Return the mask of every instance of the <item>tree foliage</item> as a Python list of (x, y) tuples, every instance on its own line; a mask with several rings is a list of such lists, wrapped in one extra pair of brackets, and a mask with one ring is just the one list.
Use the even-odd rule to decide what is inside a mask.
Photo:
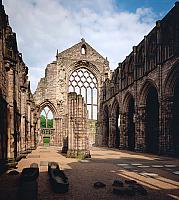
[[(44, 115), (41, 115), (40, 118), (40, 124), (41, 128), (46, 128), (46, 119)], [(53, 128), (53, 119), (48, 119), (47, 126), (47, 128)]]
[(48, 119), (48, 128), (53, 128), (53, 119)]
[(40, 118), (40, 127), (42, 128), (46, 128), (46, 120), (44, 115), (41, 115)]

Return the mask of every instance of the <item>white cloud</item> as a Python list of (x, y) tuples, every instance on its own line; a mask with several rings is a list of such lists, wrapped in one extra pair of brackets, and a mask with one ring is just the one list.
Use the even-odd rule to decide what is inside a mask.
[(117, 63), (121, 61), (129, 54), (132, 49), (132, 46), (138, 44), (154, 25), (156, 17), (150, 8), (138, 8), (134, 13), (126, 11), (118, 11), (114, 0), (51, 0), (6, 0), (4, 2), (6, 11), (10, 19), (10, 24), (17, 35), (19, 50), (23, 53), (23, 57), (25, 62), (29, 68), (30, 78), (32, 89), (34, 91), (40, 78), (44, 76), (44, 67), (55, 59), (56, 50), (57, 48), (61, 51), (80, 41), (83, 36), (88, 43), (92, 45), (95, 49), (105, 57), (108, 57), (112, 69), (117, 68)]

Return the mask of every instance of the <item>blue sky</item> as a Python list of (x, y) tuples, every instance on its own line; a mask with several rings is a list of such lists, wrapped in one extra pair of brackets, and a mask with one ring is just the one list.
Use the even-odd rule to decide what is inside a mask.
[(127, 10), (131, 12), (134, 12), (137, 8), (141, 7), (142, 8), (152, 8), (153, 12), (157, 14), (161, 13), (161, 15), (165, 15), (173, 6), (176, 1), (174, 0), (125, 0), (116, 0), (117, 7), (120, 9)]
[(23, 53), (23, 57), (25, 62), (29, 68), (29, 78), (31, 82), (32, 91), (34, 92), (37, 86), (38, 81), (44, 76), (45, 68), (48, 63), (52, 62), (55, 58), (56, 50), (59, 49), (59, 52), (77, 43), (84, 37), (86, 41), (100, 53), (109, 60), (111, 69), (115, 69), (118, 63), (124, 60), (127, 55), (131, 52), (133, 46), (138, 44), (149, 32), (155, 25), (155, 21), (160, 19), (166, 15), (169, 10), (173, 7), (175, 1), (169, 0), (4, 0), (5, 8), (10, 20), (10, 24), (17, 36), (19, 51)]

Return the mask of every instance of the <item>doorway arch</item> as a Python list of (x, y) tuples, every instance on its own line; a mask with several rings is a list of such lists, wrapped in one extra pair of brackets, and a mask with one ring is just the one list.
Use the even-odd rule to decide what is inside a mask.
[(109, 146), (109, 113), (108, 106), (105, 106), (104, 109), (104, 123), (103, 128), (104, 132), (104, 136), (103, 141), (105, 142), (103, 142), (105, 146)]
[(113, 119), (113, 145), (115, 148), (119, 148), (120, 144), (120, 121), (119, 108), (119, 104), (117, 100), (115, 100), (112, 107), (112, 113), (111, 115)]
[(135, 107), (135, 103), (134, 99), (132, 95), (130, 95), (128, 99), (128, 103), (127, 118), (127, 128), (128, 144), (128, 149), (134, 151), (135, 149), (135, 125), (134, 121)]
[(145, 133), (145, 140), (146, 152), (151, 153), (157, 154), (159, 151), (159, 108), (158, 93), (156, 87), (152, 85), (151, 84), (148, 88), (146, 95), (146, 114)]
[(174, 155), (177, 155), (175, 156), (179, 157), (179, 76), (178, 78), (175, 85), (174, 90), (173, 103), (172, 114), (173, 118), (172, 122), (172, 126), (171, 130), (172, 130), (173, 141)]

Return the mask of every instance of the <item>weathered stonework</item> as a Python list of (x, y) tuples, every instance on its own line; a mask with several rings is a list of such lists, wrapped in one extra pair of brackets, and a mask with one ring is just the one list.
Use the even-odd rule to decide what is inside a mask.
[[(90, 148), (93, 144), (101, 146), (105, 146), (157, 154), (166, 154), (179, 156), (179, 125), (178, 121), (179, 117), (179, 3), (177, 2), (171, 10), (161, 21), (157, 21), (155, 26), (152, 30), (138, 45), (134, 47), (130, 55), (111, 73), (107, 59), (104, 58), (83, 39), (79, 43), (60, 53), (57, 52), (55, 61), (47, 65), (45, 72), (45, 77), (42, 77), (33, 96), (30, 90), (30, 83), (28, 80), (28, 69), (23, 61), (22, 56), (17, 47), (16, 35), (9, 26), (8, 17), (5, 12), (0, 0), (0, 122), (0, 167), (11, 160), (17, 160), (39, 144), (43, 144), (43, 139), (44, 135), (50, 138), (50, 145), (57, 145), (71, 157), (82, 157), (89, 156)], [(98, 117), (96, 122), (92, 117), (94, 113), (87, 110), (88, 106), (93, 107), (93, 96), (91, 99), (92, 103), (87, 103), (87, 89), (85, 98), (75, 93), (69, 93), (69, 89), (70, 77), (82, 69), (88, 70), (89, 76), (92, 74), (91, 81), (86, 88), (97, 89), (97, 102), (96, 102)], [(40, 116), (41, 112), (45, 107), (49, 107), (53, 114), (54, 119), (53, 128), (47, 129), (41, 129), (40, 124)], [(81, 81), (73, 80), (79, 83)], [(92, 119), (88, 119), (90, 115)]]
[[(62, 150), (67, 137), (71, 138), (68, 126), (69, 126), (67, 116), (71, 116), (68, 109), (69, 105), (69, 99), (68, 95), (69, 91), (69, 80), (72, 73), (80, 69), (87, 69), (95, 77), (97, 81), (97, 85), (98, 97), (102, 96), (100, 95), (101, 88), (106, 76), (109, 77), (110, 75), (109, 64), (106, 58), (105, 59), (98, 53), (83, 39), (79, 43), (64, 51), (60, 53), (57, 52), (56, 61), (52, 62), (53, 63), (47, 65), (45, 72), (45, 77), (41, 79), (35, 92), (33, 96), (35, 101), (35, 103), (38, 108), (38, 116), (39, 122), (40, 120), (40, 114), (43, 109), (48, 106), (52, 112), (54, 117), (54, 140), (49, 144), (54, 145), (58, 145)], [(90, 129), (86, 130), (86, 134), (90, 135), (89, 140), (90, 138), (89, 145), (93, 145), (96, 132), (96, 128), (92, 128), (88, 126)], [(38, 124), (39, 136), (42, 144), (42, 137), (41, 133), (40, 122)], [(68, 139), (68, 143), (71, 144), (72, 141)], [(98, 99), (98, 106), (99, 104), (100, 98), (96, 98)], [(88, 124), (93, 124), (89, 120)], [(87, 123), (84, 125), (87, 129)], [(83, 48), (85, 52), (81, 52)], [(77, 111), (79, 110), (75, 108)], [(77, 123), (76, 121), (73, 123)], [(72, 149), (69, 150), (72, 151)]]
[(34, 117), (35, 111), (35, 107), (33, 103), (33, 98), (30, 89), (29, 83), (27, 78), (28, 70), (23, 61), (21, 53), (19, 53), (17, 46), (16, 38), (16, 34), (14, 33), (9, 25), (8, 17), (5, 12), (1, 0), (0, 3), (0, 122), (1, 120), (0, 127), (0, 172), (2, 167), (9, 162), (7, 161), (17, 160), (23, 155), (21, 154), (28, 152), (32, 148), (34, 148), (35, 144), (34, 138), (35, 132), (35, 122)]
[[(148, 152), (158, 154), (169, 154), (179, 156), (179, 137), (177, 131), (179, 132), (178, 121), (179, 117), (178, 112), (179, 107), (178, 102), (179, 61), (179, 3), (177, 2), (174, 7), (161, 21), (157, 21), (156, 25), (148, 35), (142, 40), (138, 46), (133, 47), (133, 50), (112, 74), (112, 78), (105, 81), (102, 90), (103, 98), (100, 104), (100, 112), (98, 120), (98, 141), (100, 141), (99, 145), (106, 145), (110, 147), (114, 147), (136, 151)], [(120, 124), (117, 122), (120, 115)]]
[(68, 96), (68, 147), (67, 156), (70, 157), (78, 157), (82, 158), (89, 157), (90, 153), (89, 148), (89, 137), (87, 131), (87, 108), (84, 102), (84, 100), (82, 96), (75, 93), (69, 93)]

